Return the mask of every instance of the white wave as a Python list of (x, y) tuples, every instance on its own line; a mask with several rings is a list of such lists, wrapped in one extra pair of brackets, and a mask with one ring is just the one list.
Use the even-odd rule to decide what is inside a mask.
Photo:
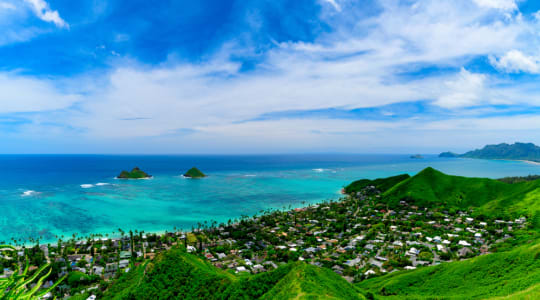
[(32, 190), (28, 190), (26, 191), (25, 191), (20, 195), (24, 197), (34, 196), (40, 193)]
[(326, 169), (318, 168), (316, 169), (311, 169), (314, 171), (320, 173), (320, 172), (324, 172), (325, 170)]
[(258, 175), (252, 174), (247, 174), (242, 176), (246, 177), (255, 177)]
[(94, 185), (99, 186), (103, 186), (110, 185), (110, 183), (103, 183), (99, 182), (101, 183), (97, 183)]
[(81, 184), (80, 187), (85, 189), (94, 187), (94, 185), (92, 184)]

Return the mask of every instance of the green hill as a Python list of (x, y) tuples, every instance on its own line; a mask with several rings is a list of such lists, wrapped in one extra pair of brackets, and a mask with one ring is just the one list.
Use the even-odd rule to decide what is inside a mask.
[(331, 270), (302, 263), (297, 265), (267, 293), (260, 298), (262, 299), (352, 299), (365, 299), (353, 286)]
[(150, 178), (151, 176), (138, 168), (139, 167), (134, 167), (130, 172), (123, 170), (117, 177), (117, 178), (122, 179), (137, 179)]
[(199, 170), (195, 167), (194, 167), (190, 169), (184, 174), (185, 177), (194, 178), (202, 178), (207, 176)]
[(356, 285), (363, 290), (375, 294), (380, 299), (487, 299), (494, 297), (511, 295), (510, 297), (501, 299), (538, 299), (540, 292), (539, 286), (540, 280), (540, 244), (536, 243), (535, 245), (524, 246), (511, 251), (491, 254), (477, 257), (467, 260), (443, 264), (436, 266), (423, 268), (411, 271), (402, 271), (380, 277), (369, 279)]
[(463, 157), (468, 158), (491, 159), (523, 160), (536, 161), (540, 161), (540, 147), (537, 146), (531, 143), (521, 143), (517, 142), (512, 144), (503, 143), (495, 145), (487, 145), (481, 149), (477, 149), (460, 155), (450, 152), (444, 152), (439, 155), (439, 157)]
[(407, 174), (402, 174), (400, 175), (394, 176), (386, 178), (381, 178), (373, 180), (365, 179), (357, 180), (345, 187), (345, 193), (349, 194), (357, 192), (369, 186), (373, 186), (379, 191), (383, 192), (389, 189), (398, 183), (411, 177)]
[(396, 207), (402, 199), (413, 205), (425, 207), (440, 207), (446, 209), (458, 209), (477, 208), (476, 213), (487, 213), (494, 216), (504, 218), (516, 217), (522, 215), (533, 219), (533, 223), (536, 228), (540, 228), (540, 184), (540, 180), (528, 181), (511, 184), (496, 180), (484, 178), (472, 178), (447, 175), (432, 168), (427, 168), (416, 175), (397, 184), (385, 192), (380, 200)]
[(180, 298), (201, 299), (363, 299), (352, 285), (330, 270), (298, 262), (285, 265), (271, 271), (255, 275), (243, 274), (236, 276), (215, 267), (205, 261), (178, 248), (174, 248), (160, 255), (149, 264), (135, 268), (112, 284), (105, 294), (103, 299), (176, 299)]

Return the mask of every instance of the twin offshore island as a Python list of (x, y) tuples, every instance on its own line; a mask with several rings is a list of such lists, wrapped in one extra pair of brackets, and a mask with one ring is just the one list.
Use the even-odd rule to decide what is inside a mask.
[[(540, 291), (540, 246), (539, 242), (540, 216), (540, 181), (536, 176), (499, 180), (450, 176), (429, 167), (412, 177), (406, 174), (373, 180), (358, 180), (345, 187), (343, 198), (291, 210), (268, 210), (251, 217), (244, 217), (223, 223), (205, 222), (188, 231), (175, 230), (159, 234), (137, 231), (121, 232), (116, 238), (98, 234), (59, 240), (54, 244), (18, 245), (4, 246), (0, 260), (4, 269), (3, 292), (17, 291), (26, 295), (79, 299), (317, 299), (447, 299), (483, 299), (509, 296), (518, 299), (534, 299)], [(15, 278), (30, 278), (34, 288), (17, 286)]]

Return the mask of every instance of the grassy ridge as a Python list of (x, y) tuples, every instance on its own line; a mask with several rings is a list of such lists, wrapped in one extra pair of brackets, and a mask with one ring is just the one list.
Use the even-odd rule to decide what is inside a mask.
[(380, 191), (385, 191), (389, 189), (399, 183), (411, 177), (407, 174), (402, 174), (400, 175), (394, 176), (386, 178), (381, 178), (373, 180), (365, 179), (357, 180), (345, 187), (345, 192), (348, 194), (355, 193), (369, 186), (373, 186)]
[(317, 267), (303, 263), (297, 265), (280, 281), (267, 293), (260, 298), (263, 299), (352, 299), (365, 299), (355, 288), (338, 275), (331, 270)]
[(363, 299), (352, 285), (330, 270), (317, 267), (298, 262), (285, 265), (271, 271), (255, 275), (244, 274), (236, 276), (217, 268), (195, 256), (187, 253), (181, 249), (173, 249), (160, 255), (150, 264), (136, 268), (124, 275), (111, 286), (105, 295), (104, 299), (172, 299), (181, 298), (204, 299)]
[(524, 246), (511, 251), (492, 254), (478, 257), (468, 260), (442, 264), (437, 266), (424, 268), (412, 271), (404, 271), (377, 278), (370, 279), (357, 284), (359, 288), (371, 292), (383, 298), (396, 299), (410, 298), (415, 299), (431, 298), (436, 299), (484, 299), (497, 296), (526, 297), (535, 295), (540, 297), (538, 285), (540, 281), (540, 244), (536, 243), (535, 245)]
[(535, 228), (540, 228), (540, 186), (540, 180), (520, 182), (512, 184), (485, 178), (472, 178), (447, 175), (432, 168), (427, 168), (416, 175), (397, 184), (384, 193), (382, 200), (391, 205), (398, 205), (401, 199), (413, 204), (424, 207), (440, 207), (446, 209), (454, 208), (458, 209), (477, 208), (477, 213), (483, 213), (503, 218), (509, 218), (522, 215), (528, 217)]

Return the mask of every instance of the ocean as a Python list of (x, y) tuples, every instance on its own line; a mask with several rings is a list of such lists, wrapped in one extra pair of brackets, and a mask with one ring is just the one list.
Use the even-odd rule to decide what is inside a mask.
[[(147, 155), (0, 155), (0, 244), (15, 239), (24, 241), (30, 238), (40, 238), (42, 242), (54, 242), (58, 237), (87, 236), (93, 233), (112, 234), (120, 229), (127, 231), (163, 232), (178, 229), (190, 230), (199, 223), (215, 221), (223, 222), (244, 216), (251, 216), (265, 210), (297, 207), (326, 200), (340, 198), (340, 189), (352, 181), (363, 178), (371, 179), (406, 173), (413, 175), (429, 165), (448, 174), (494, 178), (540, 174), (540, 165), (523, 162), (448, 158), (439, 158), (433, 155), (427, 155), (422, 159), (411, 159), (409, 155), (369, 155), (321, 154), (317, 155), (204, 155), (161, 156)], [(147, 180), (120, 180), (114, 178), (123, 170), (131, 170), (135, 165), (155, 177)], [(194, 165), (209, 176), (203, 179), (188, 179), (180, 176)]]

